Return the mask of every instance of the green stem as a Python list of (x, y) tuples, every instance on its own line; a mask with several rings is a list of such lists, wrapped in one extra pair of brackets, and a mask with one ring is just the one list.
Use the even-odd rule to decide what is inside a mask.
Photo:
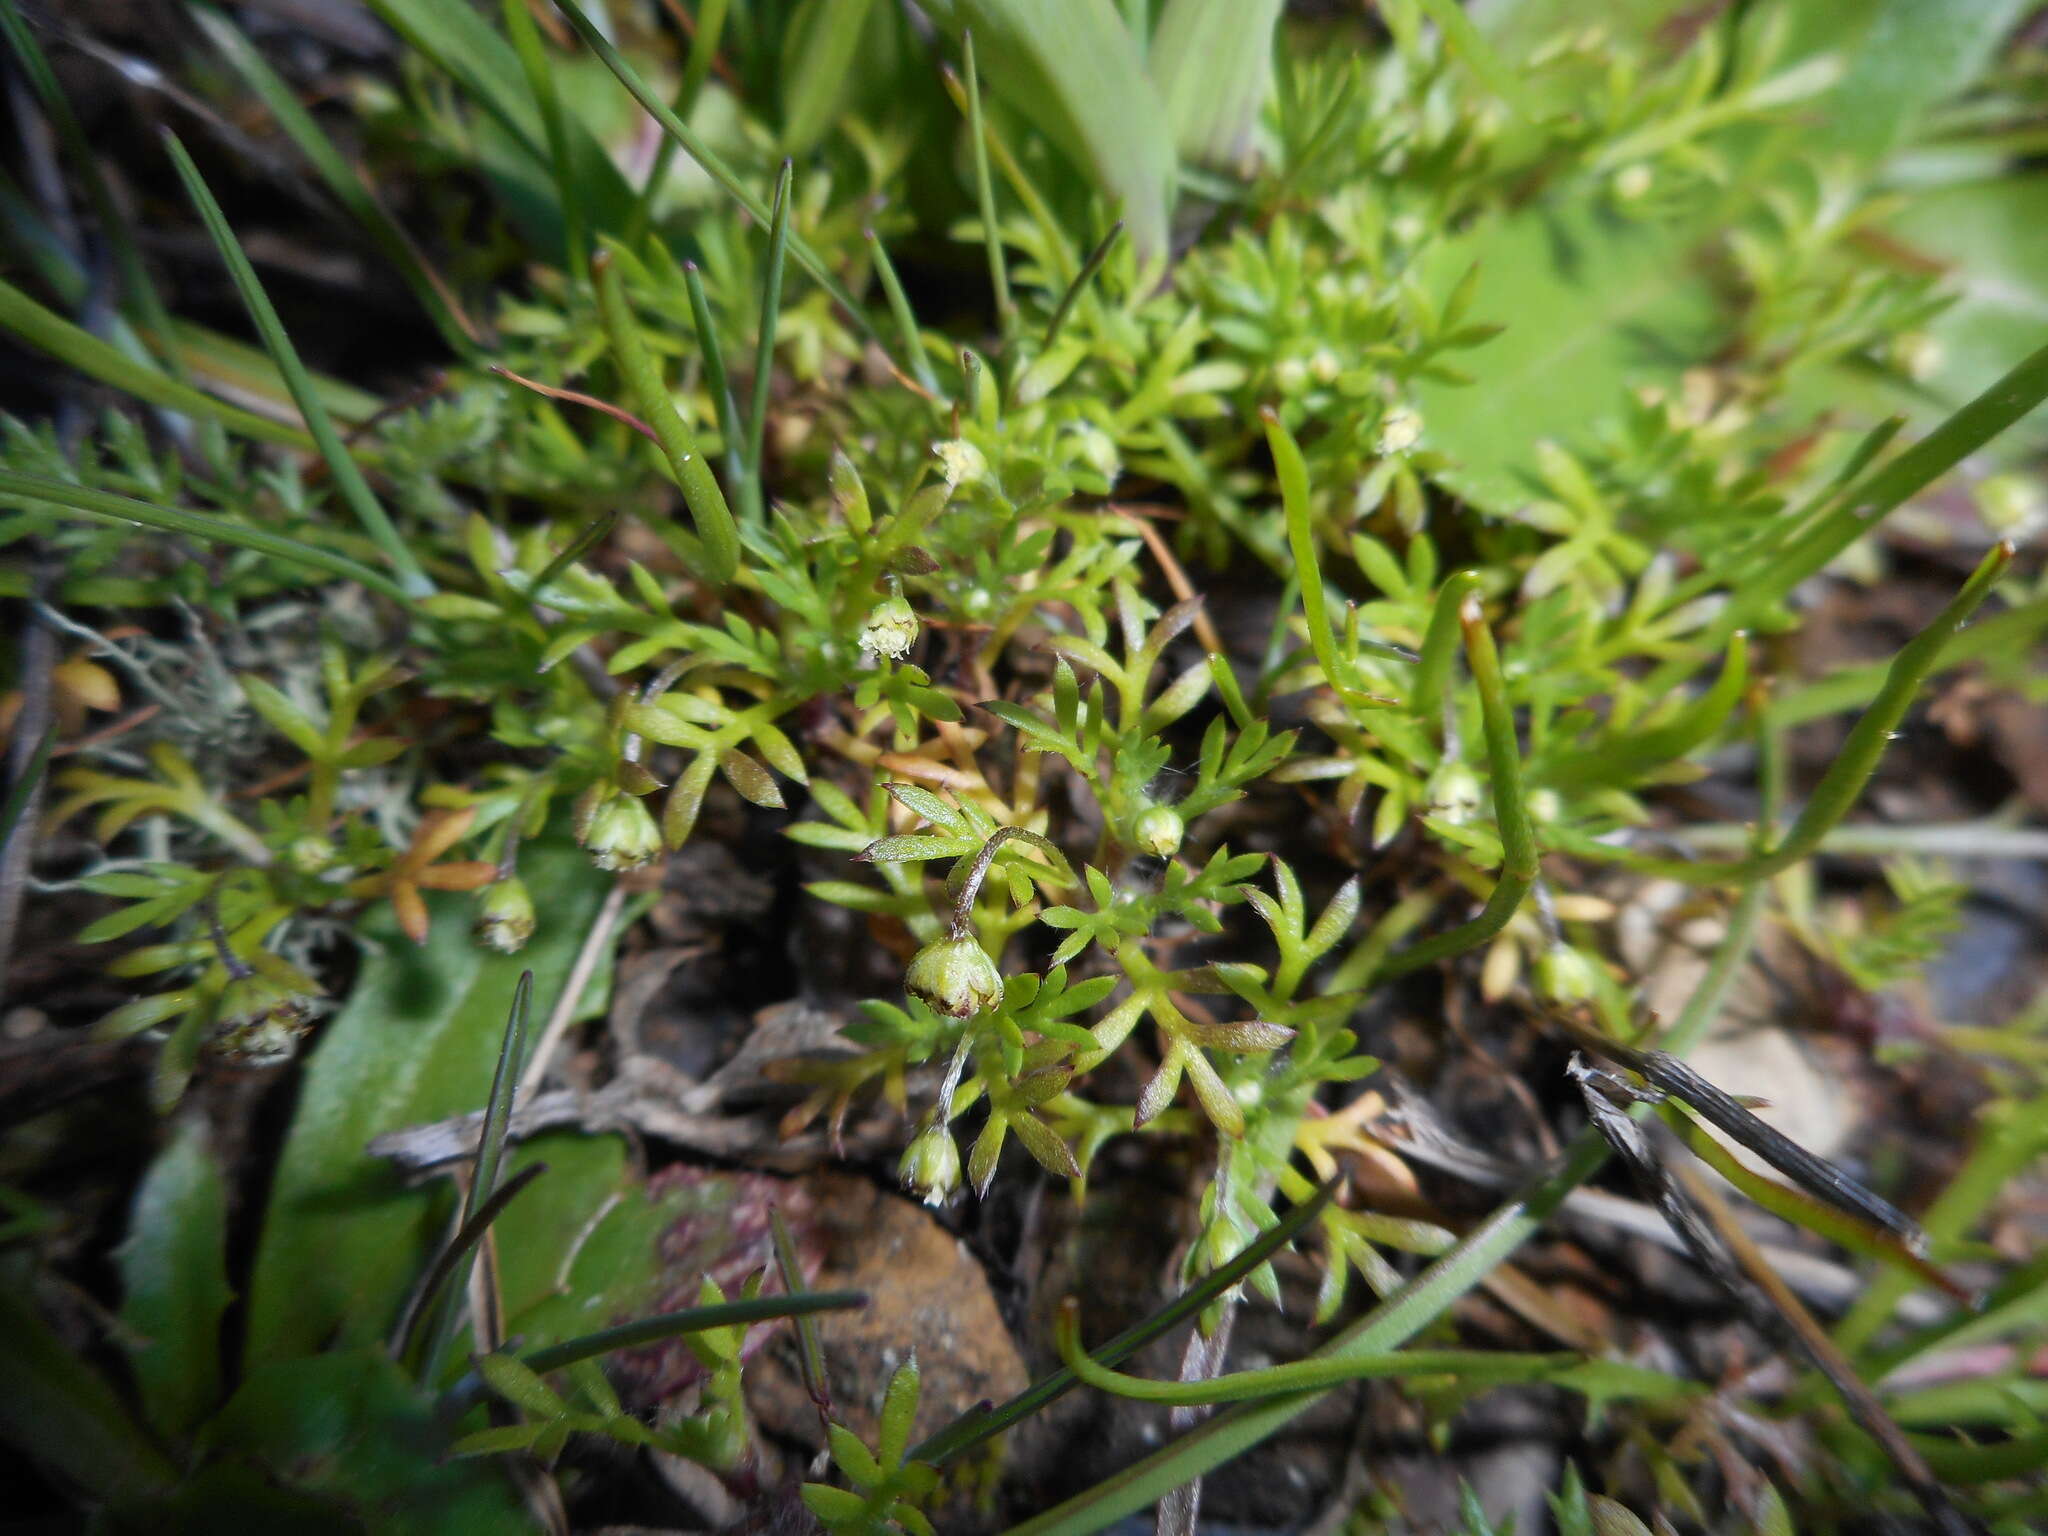
[(1574, 843), (1570, 850), (1576, 856), (1626, 864), (1631, 869), (1692, 884), (1747, 883), (1768, 878), (1816, 851), (1827, 832), (1848, 813), (1883, 755), (1892, 735), (1951, 639), (1987, 597), (2014, 555), (2009, 541), (1993, 548), (1943, 612), (1895, 656), (1876, 699), (1857, 723), (1783, 842), (1774, 849), (1737, 860), (1699, 861), (1648, 858), (1626, 849), (1588, 840)]
[[(1588, 1363), (1580, 1355), (1448, 1350), (1403, 1350), (1383, 1354), (1318, 1357), (1201, 1380), (1169, 1382), (1117, 1372), (1095, 1361), (1084, 1350), (1079, 1339), (1078, 1302), (1068, 1297), (1056, 1321), (1056, 1344), (1062, 1360), (1084, 1385), (1123, 1398), (1180, 1407), (1257, 1400), (1300, 1391), (1334, 1387), (1353, 1380), (1419, 1376), (1457, 1377), (1469, 1384), (1491, 1385), (1545, 1381)], [(1667, 1394), (1678, 1395), (1691, 1385), (1645, 1370), (1645, 1385), (1655, 1380)]]

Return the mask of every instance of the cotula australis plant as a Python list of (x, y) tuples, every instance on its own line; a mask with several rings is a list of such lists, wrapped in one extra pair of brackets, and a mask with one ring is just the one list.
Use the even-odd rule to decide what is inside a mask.
[[(1944, 293), (1922, 263), (1889, 261), (1881, 170), (1965, 77), (1931, 80), (1875, 127), (1828, 132), (1890, 34), (1809, 37), (1789, 3), (1731, 8), (1674, 55), (1653, 32), (1557, 27), (1518, 63), (1443, 0), (1389, 2), (1370, 46), (1304, 48), (1270, 6), (953, 3), (744, 8), (726, 84), (707, 73), (728, 8), (707, 6), (677, 89), (658, 88), (646, 16), (609, 35), (570, 3), (552, 40), (514, 3), (503, 25), (383, 0), (410, 62), (360, 103), (369, 135), (428, 164), (482, 165), (504, 145), (528, 194), (501, 213), (524, 279), (472, 316), (223, 14), (201, 9), (204, 33), (401, 269), (454, 355), (431, 400), (367, 401), (307, 372), (190, 155), (173, 161), (263, 339), (286, 422), (221, 401), (134, 261), (112, 341), (72, 322), (81, 276), (54, 258), (29, 289), (0, 284), (0, 325), (158, 413), (156, 440), (121, 412), (79, 446), (10, 423), (0, 493), (64, 620), (137, 698), (203, 702), (224, 729), (180, 737), (176, 710), (70, 754), (48, 823), (98, 811), (83, 889), (123, 902), (81, 937), (164, 932), (113, 970), (169, 978), (101, 1027), (165, 1033), (157, 1097), (174, 1103), (202, 1050), (281, 1057), (315, 1012), (314, 935), (371, 901), (423, 935), (426, 891), (474, 891), (479, 942), (513, 952), (549, 917), (520, 880), (520, 851), (563, 819), (598, 868), (625, 875), (686, 844), (717, 781), (754, 807), (801, 810), (787, 835), (848, 862), (808, 888), (900, 940), (901, 992), (862, 1002), (845, 1058), (811, 1066), (805, 1115), (830, 1114), (932, 1062), (938, 1093), (910, 1112), (904, 1180), (930, 1201), (989, 1188), (1012, 1136), (1047, 1173), (1080, 1182), (1109, 1138), (1167, 1127), (1211, 1136), (1217, 1158), (1190, 1273), (1221, 1268), (1310, 1189), (1298, 1166), (1372, 1140), (1331, 1106), (1378, 1066), (1354, 1033), (1362, 1007), (1398, 977), (1477, 960), (1483, 983), (1624, 1031), (1632, 993), (1585, 885), (1608, 865), (1712, 889), (1747, 904), (1841, 825), (1929, 677), (2038, 633), (2048, 609), (2008, 543), (1982, 537), (1952, 603), (1883, 667), (1817, 687), (1854, 726), (1797, 818), (1734, 859), (1668, 856), (1664, 790), (1753, 745), (1767, 764), (1806, 699), (1781, 662), (1808, 583), (1874, 551), (1878, 525), (2048, 395), (2048, 353), (2034, 352), (1931, 426), (1814, 409), (1844, 379), (1882, 400), (1936, 397)], [(888, 247), (950, 232), (985, 256), (992, 323), (921, 324)], [(602, 63), (664, 134), (638, 186), (607, 155), (598, 110), (563, 100), (569, 46)], [(1449, 1238), (1329, 1207), (1322, 1312), (1335, 1315), (1351, 1271), (1392, 1292), (1384, 1247), (1443, 1251)], [(878, 1530), (923, 1489), (896, 1442), (880, 1460), (834, 1444), (866, 1493), (814, 1503), (829, 1521)], [(218, 643), (205, 666), (149, 643), (153, 617), (183, 604)], [(109, 531), (141, 523), (208, 547), (209, 573)], [(882, 196), (920, 177), (948, 184), (934, 215)], [(1276, 801), (1308, 836), (1278, 838), (1243, 812)], [(1985, 89), (2035, 111), (2025, 71)], [(1310, 902), (1330, 858), (1359, 867)], [(1097, 1088), (1135, 1067), (1129, 1101)]]

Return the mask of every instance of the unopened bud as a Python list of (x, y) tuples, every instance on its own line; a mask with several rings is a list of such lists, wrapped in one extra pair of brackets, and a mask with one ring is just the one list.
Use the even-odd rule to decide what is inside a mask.
[(1478, 812), (1483, 798), (1481, 783), (1477, 775), (1461, 761), (1452, 760), (1442, 764), (1431, 777), (1426, 787), (1431, 812), (1442, 820), (1458, 825), (1466, 823)]
[(906, 1150), (899, 1165), (899, 1177), (905, 1186), (920, 1196), (925, 1203), (935, 1207), (943, 1204), (959, 1185), (962, 1165), (958, 1146), (945, 1126), (932, 1125), (916, 1136)]
[(639, 798), (624, 794), (614, 794), (595, 811), (583, 838), (584, 845), (599, 868), (611, 871), (635, 869), (650, 862), (661, 853), (661, 835), (653, 817)]
[(232, 980), (221, 994), (211, 1048), (218, 1054), (252, 1067), (274, 1066), (290, 1059), (310, 1024), (309, 998), (261, 975), (246, 975)]
[(1567, 1004), (1585, 1001), (1595, 993), (1598, 978), (1593, 962), (1576, 949), (1562, 943), (1552, 945), (1539, 956), (1534, 967), (1536, 987), (1540, 995), (1551, 1002)]
[(905, 974), (905, 990), (938, 1012), (963, 1019), (982, 1011), (1001, 1000), (1003, 982), (994, 962), (971, 935), (938, 939), (918, 950)]
[(942, 477), (949, 490), (955, 490), (964, 485), (970, 486), (985, 478), (987, 471), (987, 461), (981, 450), (964, 439), (952, 439), (933, 444), (933, 451), (940, 463)]
[(515, 953), (525, 945), (535, 931), (536, 915), (532, 899), (523, 881), (513, 875), (484, 888), (479, 897), (473, 932), (477, 940), (502, 953)]
[(292, 840), (284, 850), (286, 862), (298, 873), (309, 875), (317, 874), (329, 867), (335, 856), (334, 845), (325, 838), (312, 834), (306, 834)]
[(1136, 845), (1146, 853), (1163, 858), (1169, 857), (1180, 849), (1185, 830), (1183, 818), (1170, 806), (1154, 805), (1142, 812), (1136, 819), (1133, 829)]
[(1379, 457), (1391, 457), (1406, 453), (1419, 443), (1424, 431), (1425, 423), (1422, 414), (1410, 407), (1398, 406), (1388, 411), (1381, 420), (1376, 446)]

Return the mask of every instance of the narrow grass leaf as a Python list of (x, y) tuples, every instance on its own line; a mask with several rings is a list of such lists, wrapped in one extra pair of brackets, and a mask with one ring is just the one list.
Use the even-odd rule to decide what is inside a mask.
[[(597, 57), (665, 131), (730, 196), (764, 225), (770, 221), (770, 210), (717, 153), (709, 148), (660, 98), (595, 25), (576, 0), (557, 0), (558, 7)], [(865, 336), (880, 343), (878, 334), (862, 309), (819, 256), (801, 237), (789, 238), (789, 255), (812, 275)]]
[[(686, 123), (711, 73), (730, 9), (729, 0), (700, 0), (684, 72), (668, 110), (679, 120)], [(664, 132), (651, 163), (647, 178), (638, 193), (625, 234), (625, 243), (638, 249), (651, 221), (654, 204), (667, 181), (680, 141)]]
[(332, 195), (353, 216), (414, 293), (420, 305), (450, 347), (462, 356), (474, 356), (481, 344), (480, 333), (451, 290), (353, 167), (349, 165), (296, 95), (231, 20), (211, 5), (194, 5), (192, 13), (198, 25), (245, 84), (259, 98)]
[(220, 208), (179, 139), (167, 132), (163, 139), (178, 174), (209, 233), (249, 314), (285, 381), (341, 495), (408, 593), (417, 597), (433, 593), (434, 586), (406, 546), (346, 448), (283, 325)]
[(922, 341), (914, 313), (884, 245), (873, 230), (869, 229), (863, 233), (878, 278), (900, 336), (912, 377), (927, 395), (935, 399), (944, 399)]
[(962, 35), (963, 69), (967, 103), (967, 115), (975, 175), (977, 203), (996, 306), (999, 333), (1008, 337), (1014, 312), (989, 163), (989, 152), (972, 31), (968, 29)]
[[(508, 1012), (478, 1142), (478, 1150), (464, 1202), (455, 1256), (449, 1272), (450, 1300), (439, 1312), (422, 1366), (421, 1381), (430, 1384), (440, 1377), (441, 1367), (463, 1309), (476, 1248), (488, 1224), (479, 1214), (491, 1208), (508, 1139), (511, 1111), (524, 1063), (534, 978), (532, 970), (521, 971)], [(476, 1230), (466, 1244), (461, 1239), (472, 1227)]]
[(738, 569), (740, 552), (737, 528), (724, 495), (677, 408), (638, 329), (623, 289), (623, 280), (609, 251), (601, 251), (592, 263), (600, 314), (616, 361), (640, 417), (649, 425), (681, 488), (704, 552), (705, 575), (720, 586), (730, 582)]
[(762, 477), (768, 411), (772, 390), (774, 355), (781, 301), (793, 179), (793, 163), (786, 158), (778, 171), (768, 227), (751, 396), (746, 432), (741, 511), (750, 524), (759, 525), (765, 513), (765, 494)]
[(550, 168), (562, 218), (564, 248), (570, 275), (580, 283), (588, 284), (589, 264), (580, 182), (574, 163), (557, 77), (536, 22), (525, 0), (500, 0), (504, 25), (540, 117)]
[(225, 403), (162, 370), (139, 361), (47, 308), (18, 288), (0, 280), (0, 327), (28, 346), (88, 377), (162, 409), (220, 422), (227, 429), (249, 439), (304, 450), (314, 446), (309, 434), (300, 429)]
[(683, 268), (692, 316), (705, 372), (705, 385), (713, 400), (723, 446), (728, 477), (737, 485), (743, 476), (743, 439), (736, 406), (720, 340), (710, 312), (699, 270), (695, 262), (685, 262)]
[(1259, 116), (1273, 78), (1272, 48), (1283, 0), (1167, 0), (1152, 37), (1146, 64), (1159, 90), (1181, 161), (1227, 172), (1243, 172), (1250, 157)]
[(142, 259), (134, 233), (135, 221), (122, 215), (83, 128), (15, 0), (0, 0), (0, 27), (59, 142), (84, 185), (102, 236), (113, 254), (130, 317), (152, 340), (159, 355), (175, 375), (180, 364), (170, 350), (172, 343), (168, 313)]
[(205, 514), (160, 505), (39, 476), (0, 469), (0, 496), (47, 502), (93, 520), (120, 526), (141, 525), (221, 544), (247, 548), (305, 568), (350, 580), (410, 606), (414, 596), (382, 573), (342, 555), (283, 534)]

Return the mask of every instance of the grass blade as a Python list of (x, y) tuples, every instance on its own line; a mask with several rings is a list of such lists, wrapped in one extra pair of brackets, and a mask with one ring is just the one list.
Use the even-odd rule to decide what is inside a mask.
[(283, 377), (342, 496), (373, 543), (377, 545), (409, 595), (432, 594), (434, 586), (406, 546), (343, 443), (319, 395), (246, 256), (190, 156), (175, 135), (166, 133), (163, 140), (185, 189), (200, 214), (260, 335)]
[(82, 181), (100, 227), (101, 236), (112, 251), (132, 320), (154, 340), (157, 352), (173, 375), (181, 371), (173, 347), (168, 313), (145, 265), (132, 233), (133, 221), (122, 216), (83, 129), (15, 0), (0, 0), (0, 27), (55, 134)]
[[(799, 1315), (794, 1319), (798, 1337), (800, 1371), (807, 1393), (820, 1414), (821, 1427), (829, 1428), (833, 1415), (828, 1373), (816, 1324), (810, 1315)], [(779, 1208), (771, 1205), (769, 1209), (774, 1250), (783, 1291), (790, 1296), (801, 1293), (805, 1284), (800, 1259), (794, 1241)]]
[(201, 29), (248, 88), (256, 94), (329, 191), (357, 221), (412, 290), (422, 308), (449, 346), (460, 355), (473, 358), (481, 345), (480, 334), (442, 278), (428, 264), (418, 248), (338, 150), (289, 87), (231, 20), (210, 5), (195, 5), (192, 12)]
[(793, 162), (785, 158), (778, 173), (771, 206), (749, 413), (745, 439), (743, 479), (741, 483), (743, 515), (756, 526), (764, 517), (765, 501), (762, 474), (768, 411), (772, 387), (774, 353), (788, 239), (789, 207), (793, 182)]
[[(701, 0), (685, 70), (669, 110), (680, 121), (686, 122), (712, 70), (729, 10), (729, 0)], [(652, 217), (653, 205), (669, 175), (679, 141), (671, 135), (663, 133), (644, 184), (639, 191), (625, 234), (626, 244), (637, 249), (644, 238)]]
[(566, 1341), (522, 1357), (528, 1367), (543, 1374), (587, 1358), (714, 1328), (807, 1316), (826, 1311), (865, 1308), (869, 1298), (860, 1291), (805, 1292), (715, 1304), (647, 1318)]
[(408, 1352), (419, 1319), (431, 1313), (458, 1264), (473, 1256), (474, 1250), (498, 1215), (525, 1189), (548, 1170), (545, 1163), (532, 1163), (497, 1188), (470, 1219), (464, 1221), (449, 1243), (442, 1249), (393, 1332), (392, 1356), (401, 1361)]
[(863, 232), (879, 279), (903, 342), (912, 375), (922, 390), (935, 399), (944, 398), (921, 340), (916, 320), (905, 292), (881, 241), (871, 228)]
[(448, 1274), (449, 1302), (438, 1309), (419, 1379), (430, 1384), (437, 1379), (460, 1319), (476, 1248), (489, 1224), (485, 1211), (492, 1211), (509, 1132), (510, 1117), (526, 1051), (534, 972), (522, 971), (511, 1001), (479, 1136), (478, 1153), (464, 1203), (461, 1224), (451, 1248), (453, 1255)]
[(971, 28), (962, 35), (963, 69), (975, 177), (977, 201), (995, 301), (998, 332), (1007, 338), (1013, 317), (1013, 304), (996, 210), (981, 96)]
[[(557, 5), (591, 50), (662, 128), (722, 188), (764, 225), (770, 222), (770, 209), (740, 179), (718, 154), (710, 149), (662, 100), (597, 28), (576, 0), (557, 0)], [(813, 276), (865, 336), (880, 345), (880, 338), (863, 310), (815, 252), (800, 236), (789, 238), (789, 254)]]
[(738, 569), (740, 550), (737, 530), (725, 497), (666, 387), (633, 319), (616, 262), (609, 250), (599, 252), (592, 264), (600, 314), (615, 357), (641, 419), (649, 425), (681, 488), (704, 553), (705, 575), (721, 586), (731, 581)]
[(36, 475), (0, 470), (0, 495), (48, 502), (80, 515), (119, 526), (139, 525), (248, 549), (348, 580), (410, 606), (414, 596), (382, 573), (338, 553), (268, 530), (182, 509), (163, 506)]
[(1041, 347), (1041, 352), (1050, 348), (1058, 336), (1070, 312), (1088, 283), (1104, 264), (1115, 242), (1124, 231), (1125, 221), (1118, 219), (1091, 251), (1064, 292), (1049, 322)]
[(1108, 0), (951, 0), (928, 8), (952, 32), (975, 31), (988, 85), (1058, 146), (1117, 207), (1128, 224), (1141, 264), (1163, 260), (1168, 253), (1168, 221), (1175, 189), (1175, 150), (1164, 107), (1146, 70), (1138, 41)]
[(1741, 883), (1765, 879), (1814, 852), (1827, 832), (1848, 813), (1877, 766), (1899, 724), (1951, 640), (1985, 600), (2013, 558), (2014, 546), (2008, 541), (1993, 547), (1944, 611), (1900, 651), (1887, 668), (1885, 684), (1852, 730), (1788, 834), (1774, 850), (1735, 860), (1705, 861), (1647, 858), (1631, 850), (1588, 840), (1573, 840), (1569, 851), (1577, 856), (1627, 864), (1632, 869), (1694, 884)]
[(1272, 48), (1283, 0), (1167, 0), (1152, 38), (1147, 66), (1158, 86), (1181, 161), (1228, 172), (1242, 171), (1250, 155), (1259, 115), (1274, 74)]
[(685, 262), (683, 267), (694, 326), (702, 355), (707, 390), (712, 394), (729, 479), (738, 484), (743, 474), (743, 448), (737, 410), (720, 341), (710, 313), (699, 270), (695, 262)]
[(567, 127), (557, 84), (539, 29), (525, 0), (502, 0), (501, 11), (509, 38), (540, 116), (549, 162), (562, 215), (564, 248), (570, 273), (578, 283), (588, 284), (589, 264), (579, 182), (571, 158)]
[[(1259, 1268), (1320, 1217), (1338, 1189), (1337, 1181), (1329, 1181), (1234, 1257), (1159, 1310), (1097, 1349), (1091, 1357), (1104, 1366), (1112, 1366), (1197, 1313)], [(913, 1448), (906, 1459), (942, 1464), (1004, 1431), (1078, 1385), (1080, 1378), (1064, 1365), (995, 1409), (970, 1411)]]
[[(368, 0), (371, 9), (413, 48), (458, 83), (471, 96), (554, 181), (545, 135), (516, 50), (469, 4), (452, 4), (445, 0)], [(629, 221), (635, 194), (602, 144), (583, 126), (581, 119), (570, 115), (563, 120), (567, 157), (586, 213), (597, 230), (623, 229)]]
[(1469, 666), (1480, 700), (1496, 820), (1503, 847), (1503, 863), (1492, 894), (1478, 916), (1384, 961), (1376, 973), (1377, 981), (1403, 974), (1477, 947), (1499, 934), (1532, 889), (1539, 873), (1539, 854), (1526, 805), (1515, 726), (1496, 646), (1483, 618), (1476, 592), (1466, 593), (1460, 613)]
[(313, 447), (312, 439), (302, 430), (225, 403), (162, 370), (138, 361), (114, 346), (69, 321), (6, 282), (0, 280), (0, 326), (28, 346), (98, 382), (114, 387), (142, 402), (179, 413), (218, 421), (226, 428), (248, 439), (304, 450)]

